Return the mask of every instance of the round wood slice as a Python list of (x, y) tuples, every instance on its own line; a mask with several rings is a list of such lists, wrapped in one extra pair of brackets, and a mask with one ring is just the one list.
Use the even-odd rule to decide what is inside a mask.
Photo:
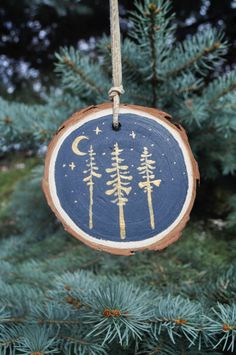
[(60, 127), (49, 146), (46, 158), (45, 171), (43, 182), (43, 189), (50, 206), (67, 231), (75, 237), (93, 248), (116, 254), (129, 255), (139, 250), (150, 249), (154, 250), (164, 248), (178, 239), (187, 221), (194, 202), (196, 189), (196, 182), (199, 178), (198, 166), (192, 154), (187, 137), (183, 128), (170, 122), (171, 116), (155, 109), (129, 105), (121, 105), (120, 112), (120, 119), (121, 127), (119, 131), (112, 130), (112, 104), (103, 104), (96, 106), (92, 106), (76, 113)]

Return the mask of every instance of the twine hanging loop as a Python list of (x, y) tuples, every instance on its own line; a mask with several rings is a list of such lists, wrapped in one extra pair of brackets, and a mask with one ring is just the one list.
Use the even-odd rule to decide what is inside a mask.
[(119, 13), (118, 0), (110, 0), (110, 16), (111, 38), (111, 46), (112, 64), (112, 68), (113, 86), (108, 93), (110, 98), (113, 102), (113, 125), (114, 129), (119, 129), (119, 117), (120, 99), (120, 95), (124, 93), (122, 82), (122, 74), (121, 51), (121, 42), (119, 17)]

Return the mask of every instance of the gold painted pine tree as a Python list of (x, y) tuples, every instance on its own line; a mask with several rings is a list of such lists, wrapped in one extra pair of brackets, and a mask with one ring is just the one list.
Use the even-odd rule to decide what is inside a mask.
[(93, 227), (93, 203), (94, 183), (94, 178), (101, 178), (102, 175), (97, 172), (98, 171), (98, 167), (96, 165), (95, 160), (95, 156), (96, 154), (93, 149), (93, 147), (91, 144), (89, 151), (88, 150), (89, 155), (89, 159), (85, 161), (88, 163), (86, 165), (88, 169), (83, 172), (84, 174), (88, 174), (89, 175), (82, 180), (88, 185), (89, 189), (89, 193), (90, 197), (89, 202), (90, 200), (89, 207), (89, 228), (92, 229)]
[(144, 146), (143, 152), (140, 159), (141, 163), (140, 167), (136, 168), (142, 176), (143, 181), (139, 183), (139, 187), (144, 190), (145, 193), (147, 193), (147, 198), (149, 211), (150, 219), (150, 224), (152, 229), (155, 229), (155, 218), (153, 208), (152, 195), (154, 186), (159, 186), (161, 182), (161, 180), (156, 180), (154, 172), (155, 168), (156, 169), (155, 165), (156, 163), (155, 161), (151, 159), (152, 155), (153, 154), (149, 153), (148, 148)]
[(111, 153), (112, 157), (112, 167), (106, 169), (106, 172), (110, 174), (112, 180), (106, 182), (107, 186), (111, 186), (113, 187), (105, 192), (109, 196), (115, 196), (111, 203), (115, 203), (119, 208), (119, 215), (120, 235), (121, 239), (126, 239), (126, 227), (124, 213), (124, 207), (128, 201), (127, 197), (133, 188), (130, 186), (130, 182), (133, 178), (129, 173), (127, 165), (123, 165), (124, 159), (121, 158), (120, 155), (124, 150), (119, 148), (118, 143), (115, 143), (113, 152)]

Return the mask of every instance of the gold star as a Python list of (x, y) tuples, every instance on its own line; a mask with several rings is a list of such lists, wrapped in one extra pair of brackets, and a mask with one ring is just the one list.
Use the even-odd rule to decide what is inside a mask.
[(75, 169), (76, 165), (75, 166), (74, 162), (71, 162), (69, 165), (70, 169), (73, 171)]
[(102, 129), (101, 131), (99, 127), (95, 127), (97, 128), (93, 131), (97, 134), (95, 135), (100, 135), (98, 134), (102, 132)]
[(134, 131), (131, 131), (133, 132), (129, 135), (134, 139), (136, 138), (136, 135)]

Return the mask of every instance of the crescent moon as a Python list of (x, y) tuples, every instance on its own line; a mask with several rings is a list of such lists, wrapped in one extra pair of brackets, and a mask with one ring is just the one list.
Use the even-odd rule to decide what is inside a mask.
[(83, 156), (87, 154), (87, 153), (80, 151), (78, 146), (81, 141), (84, 140), (86, 140), (90, 139), (86, 136), (79, 136), (73, 141), (72, 146), (72, 150), (75, 154), (79, 156)]

